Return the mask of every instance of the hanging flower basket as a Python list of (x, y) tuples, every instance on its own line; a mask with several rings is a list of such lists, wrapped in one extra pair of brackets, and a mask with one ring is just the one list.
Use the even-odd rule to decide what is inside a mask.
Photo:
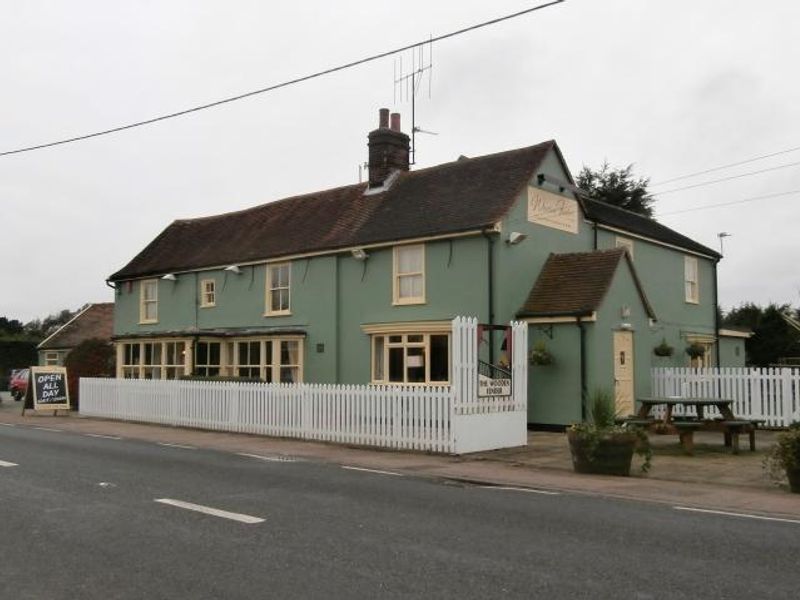
[(546, 348), (544, 341), (537, 341), (534, 345), (529, 355), (529, 360), (531, 365), (543, 366), (552, 365), (554, 362), (554, 358), (550, 352)]
[(701, 344), (695, 342), (686, 347), (686, 351), (687, 355), (691, 358), (699, 358), (705, 355), (707, 349)]
[(654, 355), (661, 357), (671, 357), (674, 353), (674, 348), (667, 343), (665, 339), (662, 339), (662, 342), (658, 345), (654, 347)]

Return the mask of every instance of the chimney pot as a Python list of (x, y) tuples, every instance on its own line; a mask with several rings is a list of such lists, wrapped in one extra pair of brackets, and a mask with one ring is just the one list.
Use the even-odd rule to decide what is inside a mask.
[(379, 128), (389, 128), (389, 122), (390, 110), (387, 108), (380, 108), (379, 111)]
[(400, 113), (391, 113), (391, 129), (394, 131), (401, 132), (401, 124)]

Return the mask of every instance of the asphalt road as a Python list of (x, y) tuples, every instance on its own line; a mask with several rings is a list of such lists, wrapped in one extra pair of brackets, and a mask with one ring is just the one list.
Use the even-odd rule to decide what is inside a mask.
[[(669, 506), (565, 494), (556, 495), (446, 483), (308, 462), (264, 458), (20, 426), (0, 426), (0, 599), (154, 598), (637, 598), (797, 598), (800, 594), (800, 523), (749, 519), (711, 513), (681, 511)], [(173, 501), (234, 513), (221, 516), (167, 503)]]

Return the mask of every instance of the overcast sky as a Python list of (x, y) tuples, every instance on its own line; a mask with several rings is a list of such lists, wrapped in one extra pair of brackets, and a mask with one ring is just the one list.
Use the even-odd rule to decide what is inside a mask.
[[(418, 136), (418, 167), (557, 139), (574, 175), (585, 165), (634, 163), (636, 174), (659, 181), (800, 146), (799, 3), (776, 0), (757, 3), (703, 0), (569, 0), (563, 4), (433, 45), (432, 97), (424, 89), (417, 104), (418, 124), (439, 136)], [(410, 103), (394, 100), (393, 59), (389, 59), (174, 120), (87, 141), (0, 158), (0, 314), (25, 321), (89, 302), (114, 300), (105, 282), (173, 220), (231, 211), (291, 195), (357, 182), (359, 164), (366, 160), (366, 133), (376, 125), (379, 106), (403, 112), (405, 130), (410, 128)], [(124, 2), (27, 0), (0, 3), (0, 54), (3, 58), (0, 103), (0, 151), (52, 141), (141, 120), (256, 89), (536, 5), (528, 1), (387, 1), (289, 2), (170, 0)], [(663, 195), (656, 205), (660, 221), (716, 249), (719, 232), (729, 232), (720, 269), (720, 301), (725, 309), (744, 301), (800, 303), (800, 277), (797, 260), (800, 213), (800, 169), (800, 165)], [(656, 192), (800, 161), (800, 150), (697, 177), (651, 187)], [(794, 194), (690, 212), (672, 212), (794, 190)]]

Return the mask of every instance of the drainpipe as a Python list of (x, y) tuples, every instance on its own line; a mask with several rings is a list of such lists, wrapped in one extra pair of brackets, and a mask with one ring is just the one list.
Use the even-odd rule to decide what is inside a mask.
[(593, 224), (593, 250), (597, 250), (598, 248), (598, 230), (597, 223), (596, 220)]
[(719, 260), (715, 260), (713, 264), (713, 300), (714, 322), (714, 329), (716, 341), (715, 346), (716, 367), (720, 368), (720, 348), (719, 331), (720, 327), (718, 305), (718, 292), (717, 269)]
[(495, 316), (494, 313), (494, 302), (493, 298), (494, 294), (494, 239), (489, 231), (484, 231), (483, 234), (487, 241), (488, 280), (488, 300), (489, 334), (489, 363), (494, 365), (494, 346), (493, 341), (494, 335), (493, 328)]
[(588, 396), (586, 368), (586, 326), (579, 315), (576, 319), (576, 324), (579, 328), (580, 332), (580, 374), (581, 396), (581, 418), (582, 422), (585, 422), (587, 418), (586, 400)]

